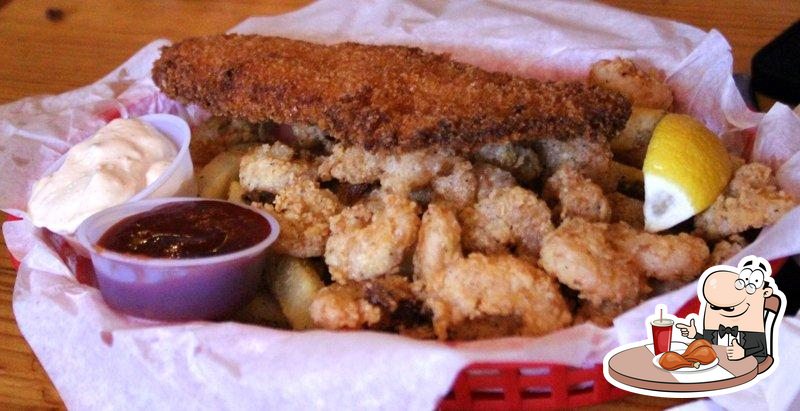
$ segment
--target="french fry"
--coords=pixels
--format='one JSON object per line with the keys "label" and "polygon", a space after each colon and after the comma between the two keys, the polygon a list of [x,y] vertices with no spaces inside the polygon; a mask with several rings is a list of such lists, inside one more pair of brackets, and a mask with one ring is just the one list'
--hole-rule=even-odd
{"label": "french fry", "polygon": [[317,291],[325,286],[320,277],[319,273],[312,263],[307,260],[289,256],[275,256],[272,267],[266,274],[270,287],[278,302],[284,314],[293,328],[299,330],[312,328],[313,324],[309,311],[310,306]]}
{"label": "french fry", "polygon": [[618,191],[636,199],[644,199],[644,184],[643,173],[641,169],[630,166],[614,161],[612,164],[611,171],[614,175],[617,181],[617,191]]}
{"label": "french fry", "polygon": [[233,319],[243,323],[268,326],[275,328],[290,328],[290,324],[284,315],[279,304],[274,296],[268,291],[259,291],[259,293],[243,308],[234,315]]}
{"label": "french fry", "polygon": [[228,195],[227,199],[232,202],[239,203],[244,203],[243,197],[246,193],[246,191],[241,184],[237,181],[232,181],[228,189]]}
{"label": "french fry", "polygon": [[667,112],[663,110],[638,107],[634,107],[631,116],[626,124],[626,127],[616,136],[610,140],[610,145],[616,160],[635,167],[641,168],[653,131],[657,124]]}
{"label": "french fry", "polygon": [[224,199],[228,197],[228,193],[229,187],[232,181],[238,180],[239,167],[242,156],[241,151],[226,151],[219,154],[203,167],[197,176],[198,186],[200,197]]}

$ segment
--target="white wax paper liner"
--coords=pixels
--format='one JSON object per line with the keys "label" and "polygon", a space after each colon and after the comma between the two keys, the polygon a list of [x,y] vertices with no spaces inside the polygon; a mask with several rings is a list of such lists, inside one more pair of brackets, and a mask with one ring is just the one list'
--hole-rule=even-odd
{"label": "white wax paper liner", "polygon": [[[22,262],[14,292],[14,312],[22,331],[69,408],[280,408],[284,409],[341,408],[428,409],[447,391],[459,370],[472,361],[518,361],[553,362],[581,366],[600,362],[607,351],[619,344],[645,338],[643,322],[658,300],[675,310],[694,294],[694,284],[644,303],[618,318],[611,330],[584,324],[540,338],[512,338],[453,345],[416,341],[393,335],[364,332],[290,332],[230,323],[163,324],[132,319],[107,309],[96,289],[79,284],[26,220],[4,224],[7,246]],[[343,41],[417,46],[487,68],[531,77],[555,79],[583,78],[594,60],[622,56],[664,72],[676,96],[677,109],[701,119],[733,148],[742,147],[742,130],[759,126],[753,157],[773,166],[785,190],[800,194],[800,148],[794,138],[798,117],[780,104],[765,116],[746,109],[731,76],[732,58],[729,45],[717,31],[707,33],[687,25],[640,16],[591,3],[543,1],[534,3],[456,1],[448,3],[380,0],[355,2],[322,1],[299,11],[283,16],[251,18],[234,28],[235,32],[268,34],[328,43]],[[0,209],[22,217],[31,185],[57,156],[115,116],[135,116],[152,112],[172,112],[196,123],[205,116],[202,110],[177,104],[159,93],[149,78],[149,69],[165,40],[148,45],[117,70],[90,86],[57,96],[32,97],[0,107],[0,168],[2,172]],[[766,404],[782,409],[797,396],[784,387],[799,356],[789,348],[800,343],[797,319],[786,318],[780,335],[781,367],[770,378],[749,391],[714,399],[723,404]],[[795,209],[744,251],[772,258],[800,253],[800,209]]]}

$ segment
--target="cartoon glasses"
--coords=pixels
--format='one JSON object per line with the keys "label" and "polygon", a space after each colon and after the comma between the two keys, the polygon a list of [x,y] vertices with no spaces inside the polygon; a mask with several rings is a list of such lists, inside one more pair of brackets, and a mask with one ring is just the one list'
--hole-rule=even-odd
{"label": "cartoon glasses", "polygon": [[740,272],[739,277],[735,282],[735,288],[739,290],[744,289],[749,294],[754,294],[756,290],[762,286],[764,282],[764,272],[760,269],[743,268]]}

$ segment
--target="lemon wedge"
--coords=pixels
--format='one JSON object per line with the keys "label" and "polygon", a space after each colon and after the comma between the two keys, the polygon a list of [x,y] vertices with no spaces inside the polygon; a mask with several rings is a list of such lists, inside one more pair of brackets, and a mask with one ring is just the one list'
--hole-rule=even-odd
{"label": "lemon wedge", "polygon": [[716,135],[702,124],[690,116],[679,114],[667,114],[656,126],[647,150],[643,166],[645,193],[644,211],[646,231],[655,232],[672,227],[709,207],[726,186],[732,175],[732,161],[724,146]]}

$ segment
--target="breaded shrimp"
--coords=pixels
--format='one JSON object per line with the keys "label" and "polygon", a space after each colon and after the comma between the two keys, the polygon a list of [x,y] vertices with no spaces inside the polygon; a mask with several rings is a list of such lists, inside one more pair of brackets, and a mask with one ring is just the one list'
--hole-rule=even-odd
{"label": "breaded shrimp", "polygon": [[732,257],[741,251],[747,245],[747,241],[741,235],[732,235],[715,243],[711,252],[708,265],[718,265],[724,263],[728,258]]}
{"label": "breaded shrimp", "polygon": [[272,213],[279,222],[281,230],[280,234],[272,249],[276,252],[302,258],[323,256],[326,242],[330,234],[329,219],[340,212],[342,207],[335,195],[328,190],[317,187],[315,183],[305,180],[301,180],[295,184],[285,187],[275,197],[274,205],[258,203],[253,203],[254,206],[260,207]]}
{"label": "breaded shrimp", "polygon": [[333,146],[332,153],[328,156],[324,158],[318,169],[319,176],[322,181],[328,181],[335,178],[336,179],[351,184],[363,184],[372,183],[378,181],[382,172],[382,167],[383,157],[368,151],[358,146],[346,146],[340,143]]}
{"label": "breaded shrimp", "polygon": [[452,169],[454,162],[454,154],[445,150],[421,149],[405,153],[381,156],[382,172],[380,178],[381,186],[386,190],[393,193],[404,195],[408,195],[412,190],[429,185],[433,179],[447,171]]}
{"label": "breaded shrimp", "polygon": [[509,247],[515,247],[518,252],[534,258],[538,255],[542,240],[546,234],[554,229],[550,211],[545,202],[539,199],[533,192],[518,186],[507,188],[502,188],[492,191],[487,197],[479,199],[477,203],[462,210],[459,216],[463,225],[464,247],[469,251],[478,251],[486,253],[495,253],[508,251]]}
{"label": "breaded shrimp", "polygon": [[520,319],[520,328],[514,333],[529,336],[541,335],[567,326],[571,321],[571,314],[555,280],[530,263],[508,254],[487,255],[476,253],[463,257],[460,247],[458,221],[453,210],[438,204],[430,204],[424,216],[419,233],[418,245],[414,255],[416,284],[433,312],[434,331],[440,339],[448,339],[450,330],[471,321],[483,318],[502,318],[515,317]]}
{"label": "breaded shrimp", "polygon": [[560,167],[567,166],[578,171],[602,187],[605,192],[612,192],[616,190],[617,178],[611,171],[612,167],[612,154],[609,144],[604,140],[594,140],[578,139],[563,141],[551,138],[545,138],[532,143],[538,153],[543,164],[545,176],[553,175]]}
{"label": "breaded shrimp", "polygon": [[786,213],[799,204],[791,196],[779,189],[772,171],[768,166],[758,163],[750,163],[742,166],[735,171],[733,177],[725,191],[719,195],[713,204],[706,210],[695,217],[694,221],[697,233],[704,238],[712,240],[743,232],[753,228],[761,228],[776,222]]}
{"label": "breaded shrimp", "polygon": [[407,198],[389,193],[377,193],[365,201],[345,209],[339,214],[330,219],[331,234],[327,241],[325,249],[325,261],[328,265],[333,279],[340,283],[363,280],[398,272],[405,253],[415,242],[419,221],[416,204]]}
{"label": "breaded shrimp", "polygon": [[478,186],[478,182],[471,163],[463,158],[457,157],[449,173],[435,178],[431,184],[433,192],[433,201],[445,201],[449,203],[459,211],[475,202]]}
{"label": "breaded shrimp", "polygon": [[698,277],[706,265],[709,254],[708,248],[702,239],[683,233],[676,235],[662,235],[638,231],[623,223],[593,223],[576,218],[566,220],[553,232],[545,238],[540,255],[540,265],[549,273],[556,276],[562,283],[579,292],[579,297],[597,306],[604,303],[621,304],[632,300],[636,301],[651,291],[644,278],[651,278],[662,281],[689,280]]}
{"label": "breaded shrimp", "polygon": [[579,297],[596,305],[604,303],[620,304],[626,301],[633,300],[639,301],[641,295],[649,290],[642,270],[638,267],[630,254],[613,241],[614,237],[628,227],[615,224],[599,223],[592,223],[579,219],[567,219],[557,229],[545,237],[541,251],[539,265],[565,285],[579,292]]}
{"label": "breaded shrimp", "polygon": [[611,217],[611,207],[601,188],[590,180],[569,166],[563,166],[547,180],[544,189],[543,196],[549,201],[557,202],[557,207],[553,210],[558,213],[562,221],[568,218],[577,217],[593,222],[608,222]]}
{"label": "breaded shrimp", "polygon": [[319,290],[315,296],[309,310],[312,319],[317,326],[328,329],[370,329],[402,332],[406,330],[430,324],[430,313],[413,291],[412,284],[405,278],[395,274],[370,280],[343,284],[335,283]]}
{"label": "breaded shrimp", "polygon": [[312,162],[298,158],[294,149],[280,142],[276,142],[272,144],[265,144],[256,148],[243,156],[240,164],[239,179],[242,186],[248,191],[264,191],[276,194],[284,188],[303,181],[316,181],[317,177],[316,169]]}
{"label": "breaded shrimp", "polygon": [[481,162],[474,165],[473,169],[477,179],[477,198],[485,198],[494,190],[502,188],[508,188],[518,185],[512,174],[493,165]]}
{"label": "breaded shrimp", "polygon": [[633,106],[667,110],[671,107],[673,100],[672,93],[660,74],[654,71],[645,71],[636,66],[630,59],[617,58],[613,60],[600,60],[592,65],[589,75],[589,83],[620,92],[631,101]]}
{"label": "breaded shrimp", "polygon": [[680,233],[676,235],[662,235],[633,230],[625,224],[626,229],[620,230],[613,240],[621,250],[628,252],[647,277],[662,281],[689,281],[698,277],[706,267],[709,256],[709,250],[704,240],[686,233]]}
{"label": "breaded shrimp", "polygon": [[487,162],[511,173],[516,179],[522,183],[530,183],[536,180],[542,172],[542,168],[537,153],[532,149],[518,144],[506,143],[495,143],[485,145],[479,149],[475,156],[476,160]]}

